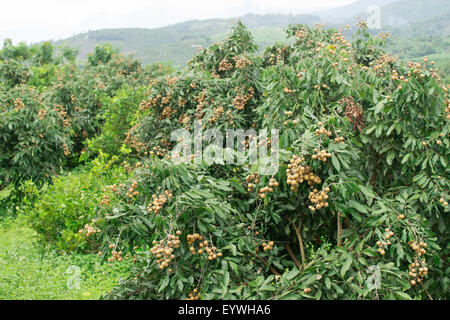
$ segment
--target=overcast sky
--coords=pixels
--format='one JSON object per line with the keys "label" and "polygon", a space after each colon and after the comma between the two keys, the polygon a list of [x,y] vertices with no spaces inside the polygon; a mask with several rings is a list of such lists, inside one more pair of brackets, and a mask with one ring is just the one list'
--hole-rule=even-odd
{"label": "overcast sky", "polygon": [[52,39],[57,40],[69,37],[82,32],[105,28],[141,27],[153,28],[193,19],[226,18],[241,16],[247,13],[310,13],[315,11],[348,4],[356,2],[356,0],[214,0],[74,0],[4,0],[0,4],[0,48],[4,38],[11,38],[15,44],[20,41],[33,42]]}

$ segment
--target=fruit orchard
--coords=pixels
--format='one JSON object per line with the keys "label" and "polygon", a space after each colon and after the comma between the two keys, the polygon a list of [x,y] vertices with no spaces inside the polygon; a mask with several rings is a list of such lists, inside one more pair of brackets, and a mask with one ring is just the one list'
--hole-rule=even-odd
{"label": "fruit orchard", "polygon": [[[137,60],[123,56],[107,45],[96,49],[83,69],[76,65],[67,49],[61,57],[49,54],[50,48],[30,49],[8,45],[0,53],[0,144],[0,200],[7,206],[17,206],[45,242],[56,244],[63,251],[96,252],[105,263],[133,262],[132,272],[103,298],[112,299],[449,299],[449,184],[450,108],[447,91],[431,61],[401,63],[382,49],[387,35],[371,36],[364,21],[350,40],[344,29],[292,25],[286,30],[290,42],[273,44],[259,53],[250,32],[238,21],[226,39],[198,52],[181,72],[159,65],[143,68]],[[259,174],[260,161],[240,163],[209,163],[193,154],[188,162],[175,162],[172,155],[177,142],[169,138],[176,129],[191,131],[200,120],[203,128],[225,132],[232,129],[279,130],[278,140],[270,135],[258,144],[279,144],[279,168],[272,176]],[[243,146],[240,156],[250,160],[250,146],[258,136],[235,142]]]}

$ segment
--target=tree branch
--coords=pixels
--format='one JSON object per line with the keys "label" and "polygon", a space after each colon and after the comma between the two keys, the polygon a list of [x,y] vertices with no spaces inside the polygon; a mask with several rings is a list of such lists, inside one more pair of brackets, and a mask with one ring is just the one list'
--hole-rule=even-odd
{"label": "tree branch", "polygon": [[294,224],[293,220],[289,217],[287,217],[287,218],[293,227],[296,233],[297,238],[299,243],[299,245],[302,261],[302,265],[304,266],[306,259],[303,242],[301,234],[302,220],[302,218],[300,218],[300,221],[298,227]]}
{"label": "tree branch", "polygon": [[337,246],[340,247],[342,246],[342,238],[341,240],[342,232],[342,225],[341,218],[341,214],[338,210],[337,217]]}
{"label": "tree branch", "polygon": [[300,271],[301,269],[302,271],[302,266],[301,264],[295,256],[290,246],[288,245],[290,244],[285,244],[286,249],[288,252],[290,256]]}

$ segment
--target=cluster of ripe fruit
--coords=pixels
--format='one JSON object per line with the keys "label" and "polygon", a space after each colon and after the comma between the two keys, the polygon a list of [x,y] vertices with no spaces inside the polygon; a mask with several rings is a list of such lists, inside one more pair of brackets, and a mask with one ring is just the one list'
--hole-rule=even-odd
{"label": "cluster of ripe fruit", "polygon": [[219,72],[224,71],[228,71],[232,69],[233,68],[233,64],[226,59],[225,57],[219,64],[218,70]]}
{"label": "cluster of ripe fruit", "polygon": [[[110,243],[109,248],[113,250],[111,251],[112,257],[108,258],[107,261],[110,262],[115,261],[119,261],[119,262],[123,260],[123,252],[121,251],[117,251],[115,250],[116,246],[115,244],[111,244]],[[101,254],[101,252],[98,253]]]}
{"label": "cluster of ripe fruit", "polygon": [[238,110],[243,110],[250,99],[252,99],[254,94],[254,91],[252,87],[249,87],[248,92],[246,95],[241,95],[239,94],[234,98],[233,103],[234,107]]}
{"label": "cluster of ripe fruit", "polygon": [[411,242],[409,242],[410,245],[413,250],[416,251],[416,252],[419,257],[425,254],[426,254],[426,250],[427,244],[423,242],[422,241],[418,243],[415,241]]}
{"label": "cluster of ripe fruit", "polygon": [[150,150],[150,155],[152,156],[156,154],[157,156],[161,156],[161,157],[165,156],[165,155],[167,151],[166,149],[162,148],[159,146],[155,146],[151,152]]}
{"label": "cluster of ripe fruit", "polygon": [[319,122],[318,125],[319,126],[321,127],[315,130],[316,137],[317,136],[325,135],[329,137],[332,135],[331,131],[326,130],[323,126],[323,123],[321,122]]}
{"label": "cluster of ripe fruit", "polygon": [[156,195],[152,195],[153,200],[151,204],[150,203],[148,207],[147,210],[149,213],[154,213],[155,215],[159,214],[159,213],[168,200],[169,199],[173,197],[173,195],[170,191],[166,190],[164,192],[158,196]]}
{"label": "cluster of ripe fruit", "polygon": [[[409,267],[409,276],[412,278],[410,282],[413,286],[417,284],[418,283],[422,283],[423,279],[428,273],[428,268],[425,266],[421,266],[421,265],[416,258],[415,262],[411,263]],[[425,260],[421,260],[422,264],[425,265]]]}
{"label": "cluster of ripe fruit", "polygon": [[445,198],[440,198],[440,203],[444,206],[448,206],[448,202],[443,199]]}
{"label": "cluster of ripe fruit", "polygon": [[318,189],[313,189],[313,191],[309,193],[309,200],[314,204],[311,206],[309,206],[309,210],[313,212],[317,210],[319,210],[323,207],[327,208],[330,204],[326,201],[329,197],[327,193],[330,192],[330,188],[326,187],[321,191],[316,190]]}
{"label": "cluster of ripe fruit", "polygon": [[379,247],[377,251],[382,255],[385,255],[385,248],[392,243],[390,241],[389,239],[395,234],[388,228],[386,228],[385,231],[384,240],[386,241],[377,241],[377,246]]}
{"label": "cluster of ripe fruit", "polygon": [[291,186],[291,191],[298,191],[298,186],[300,183],[307,182],[311,186],[314,184],[321,184],[321,179],[312,172],[310,170],[310,166],[303,166],[304,158],[294,155],[290,161],[288,165],[288,169],[286,169],[287,180],[287,184]]}
{"label": "cluster of ripe fruit", "polygon": [[103,195],[102,200],[101,199],[100,205],[108,206],[110,203],[110,199],[109,195]]}
{"label": "cluster of ripe fruit", "polygon": [[[188,243],[191,247],[189,249],[194,256],[197,252],[201,256],[205,251],[208,255],[208,260],[212,261],[213,260],[219,257],[223,257],[221,252],[217,252],[217,248],[214,246],[210,247],[210,243],[206,240],[200,234],[196,233],[194,234],[188,234],[187,237]],[[198,249],[196,249],[194,245],[198,240]]]}
{"label": "cluster of ripe fruit", "polygon": [[188,300],[199,300],[200,296],[200,292],[195,288],[194,290],[193,288],[193,291],[189,293],[187,298],[185,299]]}
{"label": "cluster of ripe fruit", "polygon": [[138,188],[138,184],[137,181],[133,180],[132,184],[126,195],[128,197],[131,199],[132,198],[135,196],[139,195],[139,191],[135,190]]}
{"label": "cluster of ripe fruit", "polygon": [[267,243],[265,242],[262,243],[263,250],[266,251],[273,250],[274,243],[275,242],[271,241]]}
{"label": "cluster of ripe fruit", "polygon": [[80,229],[79,232],[80,234],[83,233],[88,237],[92,235],[93,234],[101,232],[101,230],[92,226],[88,224],[86,224],[83,229]]}
{"label": "cluster of ripe fruit", "polygon": [[176,232],[177,235],[168,235],[168,239],[160,240],[158,243],[155,239],[153,242],[154,246],[150,249],[151,253],[158,259],[156,261],[160,269],[162,270],[168,267],[170,263],[175,257],[173,253],[174,249],[179,248],[180,242],[179,235],[181,234],[181,230]]}
{"label": "cluster of ripe fruit", "polygon": [[237,56],[233,57],[234,62],[235,60],[235,65],[236,69],[244,69],[246,66],[251,65],[251,61],[245,57],[238,57]]}
{"label": "cluster of ripe fruit", "polygon": [[273,178],[272,177],[269,181],[269,186],[264,187],[259,190],[258,194],[259,198],[263,199],[266,197],[267,193],[272,193],[273,191],[273,187],[278,187],[279,185],[279,183]]}
{"label": "cluster of ripe fruit", "polygon": [[252,192],[255,185],[259,183],[260,181],[260,179],[258,175],[256,174],[251,174],[246,177],[247,189],[248,192]]}
{"label": "cluster of ripe fruit", "polygon": [[312,154],[312,159],[318,159],[320,161],[326,162],[327,158],[329,158],[333,155],[332,154],[327,152],[324,150],[320,150],[320,152],[318,148],[315,148],[314,150],[315,154],[313,156]]}

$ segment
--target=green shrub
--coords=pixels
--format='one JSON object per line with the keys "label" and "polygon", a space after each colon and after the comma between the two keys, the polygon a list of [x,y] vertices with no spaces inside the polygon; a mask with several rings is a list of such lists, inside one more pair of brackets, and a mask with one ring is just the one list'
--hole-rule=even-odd
{"label": "green shrub", "polygon": [[76,250],[93,252],[101,244],[101,240],[94,232],[88,236],[87,232],[89,227],[85,226],[92,224],[106,188],[110,185],[125,179],[124,170],[113,166],[115,158],[105,163],[101,158],[93,161],[93,167],[88,171],[73,172],[53,179],[53,184],[44,186],[40,195],[33,205],[26,209],[26,214],[31,225],[38,233],[40,239],[44,242],[54,244],[62,251],[72,251]]}
{"label": "green shrub", "polygon": [[67,123],[65,115],[62,110],[44,103],[42,95],[35,89],[25,86],[20,86],[5,92],[0,92],[0,186],[4,187],[10,184],[17,187],[22,181],[33,180],[37,185],[42,183],[60,170],[64,159],[70,153],[71,143],[69,138],[71,130]]}
{"label": "green shrub", "polygon": [[98,153],[102,151],[110,155],[120,155],[121,146],[123,145],[126,137],[126,134],[130,128],[136,112],[138,110],[140,103],[144,98],[145,94],[145,88],[141,87],[136,89],[129,86],[125,86],[118,90],[114,97],[104,97],[101,102],[102,110],[99,117],[103,123],[101,134],[88,141],[88,152]]}

